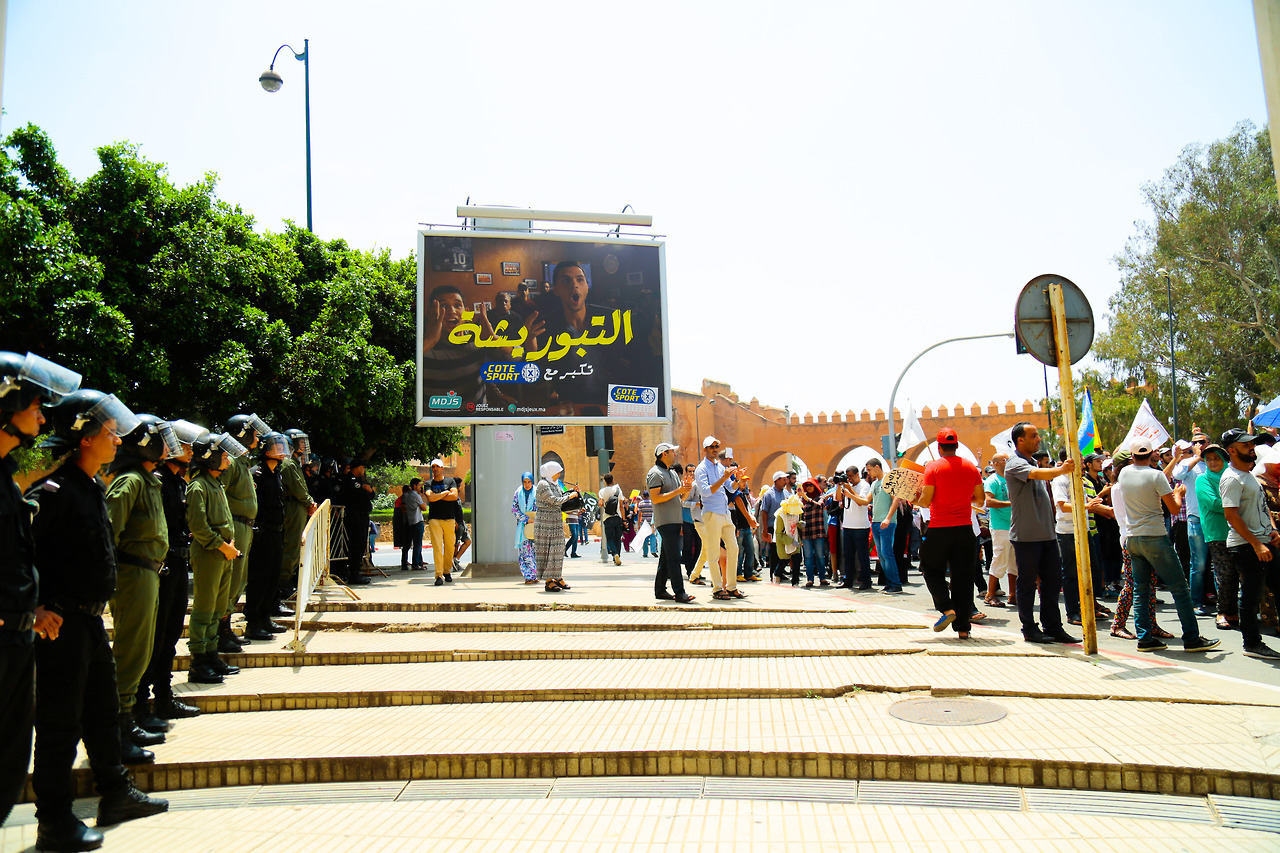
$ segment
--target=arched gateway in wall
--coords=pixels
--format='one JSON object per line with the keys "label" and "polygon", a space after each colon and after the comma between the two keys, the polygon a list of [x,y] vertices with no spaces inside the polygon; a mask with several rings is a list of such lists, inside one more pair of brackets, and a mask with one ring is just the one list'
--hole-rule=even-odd
{"label": "arched gateway in wall", "polygon": [[[879,456],[883,436],[890,431],[883,409],[844,412],[791,414],[789,419],[784,409],[762,405],[756,398],[744,404],[727,384],[704,380],[701,394],[673,390],[673,441],[681,446],[684,460],[697,460],[702,437],[711,433],[734,450],[736,461],[750,472],[755,490],[767,482],[774,471],[787,468],[789,453],[803,458],[814,473],[830,474],[847,453],[862,444],[874,449]],[[920,412],[921,425],[930,438],[943,425],[956,429],[962,442],[988,459],[994,454],[989,439],[1023,419],[1048,429],[1047,417],[1042,408],[1028,400],[1017,406],[1011,401],[1004,404],[941,406],[935,411],[925,406]],[[894,432],[902,429],[902,412],[894,409]]]}

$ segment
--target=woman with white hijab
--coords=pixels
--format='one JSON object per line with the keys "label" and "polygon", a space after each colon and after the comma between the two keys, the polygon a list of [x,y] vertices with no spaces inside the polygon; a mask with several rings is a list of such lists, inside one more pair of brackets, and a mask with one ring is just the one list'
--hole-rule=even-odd
{"label": "woman with white hijab", "polygon": [[578,494],[576,490],[563,491],[558,482],[563,472],[562,465],[553,461],[543,463],[539,470],[541,478],[536,487],[535,500],[537,510],[534,547],[538,578],[544,581],[546,592],[557,592],[571,588],[562,579],[564,538],[561,506],[571,497]]}
{"label": "woman with white hijab", "polygon": [[534,490],[534,478],[531,472],[526,471],[522,475],[521,487],[517,488],[514,494],[512,508],[516,523],[515,545],[517,550],[518,565],[527,585],[537,583],[538,576],[535,559],[533,531],[533,525],[536,509]]}

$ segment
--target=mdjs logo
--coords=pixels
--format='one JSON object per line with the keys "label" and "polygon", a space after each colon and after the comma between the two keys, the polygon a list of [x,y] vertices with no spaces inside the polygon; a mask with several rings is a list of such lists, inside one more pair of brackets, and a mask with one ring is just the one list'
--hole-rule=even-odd
{"label": "mdjs logo", "polygon": [[428,408],[431,410],[450,410],[457,411],[461,409],[462,403],[462,398],[455,392],[451,391],[446,395],[438,395],[429,397]]}
{"label": "mdjs logo", "polygon": [[484,382],[505,383],[535,383],[541,378],[541,370],[537,364],[530,362],[525,364],[511,363],[495,363],[483,365],[482,378]]}

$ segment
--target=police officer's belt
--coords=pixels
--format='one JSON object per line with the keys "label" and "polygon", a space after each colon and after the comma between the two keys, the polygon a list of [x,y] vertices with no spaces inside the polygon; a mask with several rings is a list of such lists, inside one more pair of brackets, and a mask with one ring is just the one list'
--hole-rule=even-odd
{"label": "police officer's belt", "polygon": [[35,616],[34,612],[10,612],[0,611],[0,619],[4,624],[0,626],[0,630],[24,631],[28,631],[33,628],[35,621]]}
{"label": "police officer's belt", "polygon": [[276,532],[283,532],[283,524],[270,523],[266,522],[258,522],[256,529],[260,530]]}
{"label": "police officer's belt", "polygon": [[164,567],[163,561],[156,561],[123,552],[117,552],[117,562],[135,566],[159,573]]}
{"label": "police officer's belt", "polygon": [[251,519],[243,516],[237,515],[233,515],[232,517],[234,521],[236,521],[248,526],[252,527],[254,523],[254,519]]}
{"label": "police officer's belt", "polygon": [[61,600],[52,602],[54,608],[62,612],[76,612],[86,614],[92,616],[101,616],[106,608],[108,602],[79,602]]}

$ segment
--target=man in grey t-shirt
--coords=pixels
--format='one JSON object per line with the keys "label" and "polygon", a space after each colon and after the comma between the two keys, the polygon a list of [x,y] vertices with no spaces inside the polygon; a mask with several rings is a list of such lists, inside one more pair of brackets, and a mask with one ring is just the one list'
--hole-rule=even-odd
{"label": "man in grey t-shirt", "polygon": [[1261,486],[1251,472],[1257,462],[1257,452],[1254,447],[1255,437],[1239,429],[1232,429],[1222,434],[1221,445],[1227,450],[1231,464],[1221,475],[1219,490],[1229,531],[1226,546],[1240,577],[1240,627],[1246,656],[1273,661],[1280,660],[1280,654],[1262,643],[1258,620],[1258,611],[1269,566],[1275,559],[1275,550],[1280,544],[1280,537],[1272,524]]}
{"label": "man in grey t-shirt", "polygon": [[1165,529],[1162,505],[1175,517],[1180,513],[1183,485],[1175,493],[1162,469],[1150,467],[1152,447],[1148,439],[1136,438],[1130,444],[1133,462],[1120,473],[1118,483],[1124,499],[1128,534],[1125,546],[1133,565],[1134,589],[1134,612],[1140,652],[1168,648],[1153,632],[1152,609],[1149,603],[1154,573],[1166,584],[1172,595],[1181,625],[1185,652],[1206,651],[1219,645],[1220,641],[1206,639],[1200,634],[1187,582],[1173,544]]}
{"label": "man in grey t-shirt", "polygon": [[[653,524],[658,533],[661,544],[655,581],[655,598],[686,603],[694,601],[694,596],[687,594],[684,589],[681,565],[683,519],[682,500],[690,489],[690,479],[683,480],[672,470],[678,446],[664,442],[655,447],[655,463],[646,476],[646,484],[653,507]],[[671,589],[670,594],[665,590],[669,579]]]}
{"label": "man in grey t-shirt", "polygon": [[[1074,462],[1069,458],[1059,466],[1052,468],[1039,468],[1032,457],[1039,449],[1041,441],[1037,428],[1028,422],[1020,422],[1010,430],[1016,453],[1006,462],[1004,474],[1011,508],[1010,538],[1018,571],[1017,588],[1017,605],[1025,641],[1039,643],[1079,643],[1079,639],[1067,634],[1063,627],[1058,601],[1062,583],[1061,560],[1058,546],[1053,507],[1047,481],[1074,471]],[[1037,580],[1040,592],[1040,620],[1043,630],[1037,625],[1034,610]]]}

